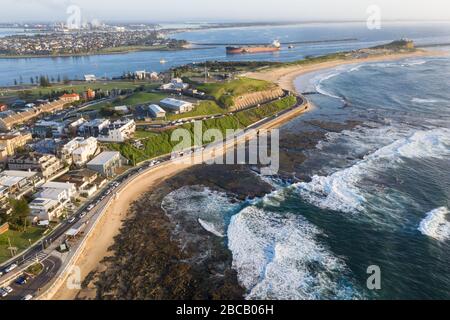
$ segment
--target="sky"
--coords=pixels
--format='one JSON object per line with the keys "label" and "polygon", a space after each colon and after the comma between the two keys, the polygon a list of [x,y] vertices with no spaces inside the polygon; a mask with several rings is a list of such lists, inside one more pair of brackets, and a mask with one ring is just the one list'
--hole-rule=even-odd
{"label": "sky", "polygon": [[327,21],[354,20],[363,21],[367,19],[367,8],[372,5],[378,5],[381,10],[382,19],[389,20],[450,20],[450,0],[444,0],[279,0],[134,0],[1,0],[1,11],[9,13],[0,15],[0,22],[65,21],[68,15],[65,10],[71,5],[80,6],[84,22],[94,20],[102,21],[176,22],[247,21],[251,22],[262,21]]}

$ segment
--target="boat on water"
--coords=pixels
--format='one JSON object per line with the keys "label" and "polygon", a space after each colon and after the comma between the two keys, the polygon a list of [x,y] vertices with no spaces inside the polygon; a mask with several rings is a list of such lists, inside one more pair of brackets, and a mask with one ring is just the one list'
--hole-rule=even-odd
{"label": "boat on water", "polygon": [[165,64],[168,62],[164,59],[161,59],[160,62],[160,64]]}
{"label": "boat on water", "polygon": [[281,48],[281,43],[277,40],[275,40],[271,45],[261,46],[243,46],[239,47],[235,46],[230,46],[226,47],[226,50],[227,54],[248,54],[257,53],[272,52],[276,52],[280,50]]}

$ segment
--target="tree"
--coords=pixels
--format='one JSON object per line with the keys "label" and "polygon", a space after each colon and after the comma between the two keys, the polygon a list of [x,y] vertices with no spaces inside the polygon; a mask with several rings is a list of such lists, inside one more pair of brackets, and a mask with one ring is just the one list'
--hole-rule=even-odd
{"label": "tree", "polygon": [[39,85],[42,87],[49,87],[50,85],[50,83],[47,77],[43,76],[40,76],[39,81]]}
{"label": "tree", "polygon": [[17,84],[18,84],[16,79],[14,79],[14,85],[17,86]]}
{"label": "tree", "polygon": [[27,226],[27,221],[30,214],[30,209],[28,203],[25,199],[10,199],[9,201],[12,209],[12,213],[11,214],[8,222],[14,226],[17,227],[22,227],[24,231],[26,230]]}
{"label": "tree", "polygon": [[34,84],[34,79],[32,76],[30,79],[30,83],[33,84]]}

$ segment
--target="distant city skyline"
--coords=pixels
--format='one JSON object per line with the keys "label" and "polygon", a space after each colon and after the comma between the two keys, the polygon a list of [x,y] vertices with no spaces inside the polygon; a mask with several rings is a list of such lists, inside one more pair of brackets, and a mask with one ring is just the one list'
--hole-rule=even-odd
{"label": "distant city skyline", "polygon": [[67,17],[66,9],[72,4],[81,7],[83,21],[111,21],[156,23],[167,22],[206,22],[219,21],[223,22],[246,21],[252,22],[261,21],[350,21],[362,21],[368,18],[367,8],[372,5],[378,5],[381,10],[383,20],[450,20],[450,3],[446,0],[429,0],[425,3],[421,0],[400,1],[384,0],[342,0],[338,2],[330,0],[244,0],[211,1],[205,0],[171,0],[170,4],[157,0],[95,0],[3,0],[2,9],[9,14],[0,16],[0,23],[23,22],[43,22],[64,21]]}

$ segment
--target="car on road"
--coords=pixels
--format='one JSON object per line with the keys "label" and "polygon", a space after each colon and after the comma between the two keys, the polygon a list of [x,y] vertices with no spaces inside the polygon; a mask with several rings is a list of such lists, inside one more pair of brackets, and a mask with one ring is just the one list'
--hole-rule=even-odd
{"label": "car on road", "polygon": [[13,289],[9,286],[5,287],[2,289],[5,290],[8,294],[13,292]]}
{"label": "car on road", "polygon": [[25,296],[20,300],[29,300],[33,299],[33,296],[29,294]]}
{"label": "car on road", "polygon": [[74,217],[69,218],[67,221],[70,225],[71,224],[75,221],[76,218]]}
{"label": "car on road", "polygon": [[7,296],[8,296],[9,293],[3,288],[0,288],[0,297],[4,297],[3,298]]}
{"label": "car on road", "polygon": [[23,275],[19,277],[15,280],[15,283],[19,285],[23,285],[27,283],[28,281],[28,277],[24,275]]}
{"label": "car on road", "polygon": [[95,206],[96,205],[92,204],[88,206],[87,209],[88,211],[92,210]]}
{"label": "car on road", "polygon": [[85,217],[87,214],[87,212],[83,212],[79,214],[79,218],[81,219]]}
{"label": "car on road", "polygon": [[18,265],[14,263],[12,264],[6,268],[5,269],[5,273],[8,273],[12,271],[18,267]]}

